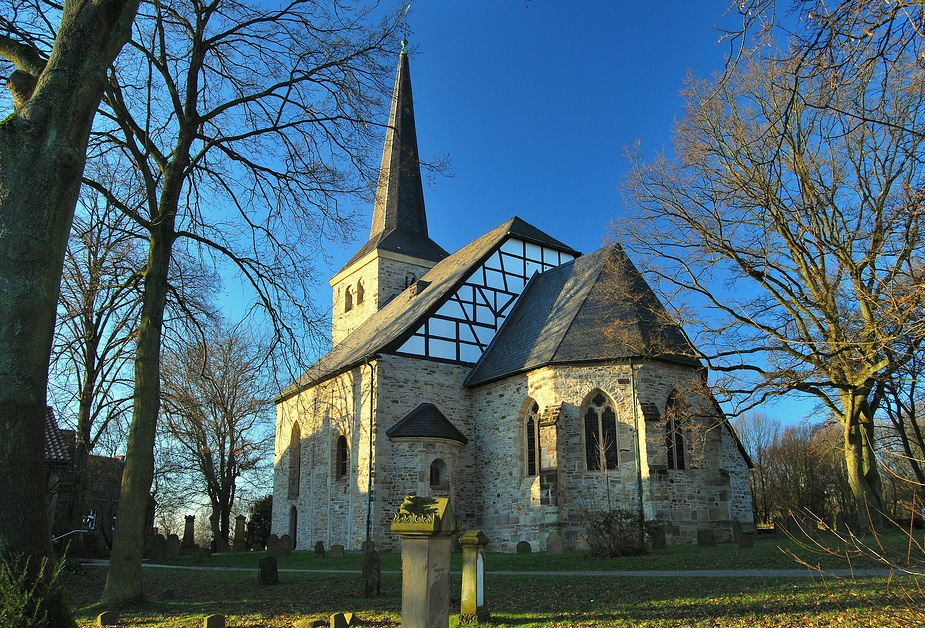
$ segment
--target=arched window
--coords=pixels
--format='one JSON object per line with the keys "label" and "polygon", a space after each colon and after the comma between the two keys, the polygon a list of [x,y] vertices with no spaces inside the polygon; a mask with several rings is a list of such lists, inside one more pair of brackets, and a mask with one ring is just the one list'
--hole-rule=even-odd
{"label": "arched window", "polygon": [[669,469],[686,469],[686,445],[683,430],[684,419],[688,412],[687,404],[678,392],[674,391],[670,396],[666,405],[666,440],[667,464]]}
{"label": "arched window", "polygon": [[433,489],[445,489],[447,486],[447,470],[445,461],[442,459],[435,459],[430,466],[430,487]]}
{"label": "arched window", "polygon": [[364,299],[364,294],[365,292],[364,287],[361,281],[358,281],[356,293],[356,304],[359,305],[363,303]]}
{"label": "arched window", "polygon": [[349,453],[346,436],[341,434],[337,437],[336,448],[335,472],[337,480],[346,477],[348,473]]}
{"label": "arched window", "polygon": [[538,416],[539,408],[537,403],[533,402],[528,407],[524,422],[524,451],[525,471],[527,476],[534,476],[538,474],[540,467],[539,444],[539,431]]}
{"label": "arched window", "polygon": [[289,446],[289,455],[288,498],[293,499],[297,498],[299,494],[300,484],[301,453],[301,441],[300,428],[297,421],[292,427]]}
{"label": "arched window", "polygon": [[296,547],[297,542],[298,520],[298,512],[296,507],[292,506],[290,510],[288,533],[291,539],[292,547]]}
{"label": "arched window", "polygon": [[352,288],[347,287],[345,291],[345,296],[344,311],[347,312],[351,311],[353,308],[353,295]]}
{"label": "arched window", "polygon": [[586,466],[587,470],[616,469],[618,462],[618,454],[619,448],[616,416],[612,402],[606,395],[599,391],[591,392],[590,399],[585,401],[584,420],[584,430]]}

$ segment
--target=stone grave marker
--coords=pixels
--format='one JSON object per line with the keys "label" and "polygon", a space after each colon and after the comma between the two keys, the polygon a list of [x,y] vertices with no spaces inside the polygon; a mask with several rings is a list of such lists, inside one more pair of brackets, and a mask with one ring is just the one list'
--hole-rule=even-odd
{"label": "stone grave marker", "polygon": [[754,547],[754,542],[752,533],[744,533],[744,532],[739,535],[738,544],[739,548],[745,549]]}
{"label": "stone grave marker", "polygon": [[490,614],[485,605],[485,551],[488,541],[487,537],[480,530],[470,530],[460,537],[460,542],[463,548],[461,597],[460,604],[459,624],[483,623],[489,620]]}
{"label": "stone grave marker", "polygon": [[167,540],[163,535],[158,533],[152,538],[148,556],[150,561],[158,562],[165,561],[167,554]]}
{"label": "stone grave marker", "polygon": [[246,540],[245,527],[246,517],[243,515],[238,515],[235,519],[235,524],[232,549],[236,552],[241,552],[246,551]]}
{"label": "stone grave marker", "polygon": [[529,542],[523,540],[518,542],[516,546],[516,554],[529,554],[532,552],[532,548]]}
{"label": "stone grave marker", "polygon": [[280,546],[279,537],[275,534],[270,534],[267,539],[266,548],[266,552],[268,557],[280,557],[282,554]]}
{"label": "stone grave marker", "polygon": [[739,538],[743,533],[743,528],[742,524],[739,520],[735,519],[732,522],[732,534],[734,542],[738,542]]}
{"label": "stone grave marker", "polygon": [[205,617],[202,624],[203,628],[225,628],[225,619],[224,615],[218,614],[213,614]]}
{"label": "stone grave marker", "polygon": [[194,536],[195,515],[187,515],[185,518],[185,526],[183,538],[180,544],[180,553],[183,555],[188,555],[192,554],[195,545]]}
{"label": "stone grave marker", "polygon": [[277,584],[279,581],[277,563],[276,557],[268,556],[258,560],[258,584],[265,585]]}
{"label": "stone grave marker", "polygon": [[291,535],[285,534],[279,538],[279,542],[280,550],[282,557],[287,557],[291,556],[294,546],[293,541]]}
{"label": "stone grave marker", "polygon": [[206,549],[198,546],[193,555],[193,562],[198,564],[202,564],[211,558],[211,552]]}
{"label": "stone grave marker", "polygon": [[[378,553],[374,548],[364,553],[362,564],[363,592],[363,597],[368,598],[378,596],[381,592],[381,565]],[[373,542],[370,542],[371,547]]]}
{"label": "stone grave marker", "polygon": [[119,616],[117,612],[113,611],[106,611],[97,615],[97,626],[114,626],[118,625],[119,621]]}
{"label": "stone grave marker", "polygon": [[323,541],[318,540],[314,546],[314,556],[320,558],[324,558],[325,554],[325,550]]}
{"label": "stone grave marker", "polygon": [[347,612],[349,613],[337,613],[330,616],[329,623],[329,628],[349,628],[354,625],[354,620],[355,618],[354,613]]}
{"label": "stone grave marker", "polygon": [[714,530],[710,528],[702,529],[697,529],[697,545],[700,547],[716,547],[716,538]]}
{"label": "stone grave marker", "polygon": [[170,534],[166,540],[166,560],[174,560],[179,559],[181,543],[177,534]]}
{"label": "stone grave marker", "polygon": [[402,612],[401,623],[403,628],[449,628],[449,594],[451,538],[456,531],[457,519],[448,499],[416,496],[406,496],[398,512],[392,516],[391,531],[401,537],[402,557]]}
{"label": "stone grave marker", "polygon": [[330,549],[330,556],[333,558],[344,558],[344,546],[340,544],[333,544]]}
{"label": "stone grave marker", "polygon": [[372,540],[368,539],[363,542],[361,547],[362,553],[365,554],[375,550],[375,544]]}
{"label": "stone grave marker", "polygon": [[655,525],[651,530],[649,534],[653,551],[654,550],[663,550],[667,548],[667,544],[666,531],[664,525]]}
{"label": "stone grave marker", "polygon": [[553,530],[547,535],[546,544],[546,553],[549,555],[563,555],[563,544],[561,536],[557,530]]}
{"label": "stone grave marker", "polygon": [[229,543],[222,539],[218,539],[215,543],[217,553],[226,553],[231,551],[231,547]]}

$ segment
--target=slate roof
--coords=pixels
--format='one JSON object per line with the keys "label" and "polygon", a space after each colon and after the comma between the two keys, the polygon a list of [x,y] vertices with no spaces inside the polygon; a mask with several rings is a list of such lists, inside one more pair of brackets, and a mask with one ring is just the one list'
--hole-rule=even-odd
{"label": "slate roof", "polygon": [[536,276],[530,281],[510,314],[464,383],[468,386],[474,386],[549,364],[611,360],[632,357],[655,357],[693,366],[699,366],[692,348],[679,326],[672,322],[666,310],[619,245],[611,245]]}
{"label": "slate roof", "polygon": [[369,240],[342,268],[347,268],[371,251],[378,249],[391,251],[430,261],[438,261],[448,256],[448,252],[431,240],[428,234],[415,124],[412,89],[408,57],[404,47],[400,54],[383,151]]}
{"label": "slate roof", "polygon": [[280,401],[315,383],[322,381],[362,363],[367,357],[379,352],[394,353],[418,329],[425,319],[437,310],[459,287],[476,267],[482,264],[509,236],[579,255],[579,253],[516,216],[485,234],[438,263],[420,278],[419,285],[428,284],[422,291],[413,286],[392,299],[304,373],[299,379],[284,390],[276,400]]}
{"label": "slate roof", "polygon": [[51,465],[67,465],[71,460],[71,453],[65,438],[65,434],[66,430],[60,430],[57,425],[56,417],[52,408],[47,406],[44,428],[44,454],[46,462]]}
{"label": "slate roof", "polygon": [[391,438],[421,437],[426,438],[437,438],[457,441],[464,445],[469,441],[439,409],[436,405],[429,403],[422,403],[386,431],[386,435]]}

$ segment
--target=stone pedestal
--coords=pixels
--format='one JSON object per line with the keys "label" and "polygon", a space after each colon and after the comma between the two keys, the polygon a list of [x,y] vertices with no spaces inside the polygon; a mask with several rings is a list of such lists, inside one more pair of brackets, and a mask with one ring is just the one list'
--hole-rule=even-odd
{"label": "stone pedestal", "polygon": [[180,551],[181,555],[191,555],[195,549],[194,531],[195,521],[195,515],[187,515],[185,518],[185,523],[184,534],[180,546]]}
{"label": "stone pedestal", "polygon": [[449,584],[451,545],[451,535],[456,531],[456,518],[447,498],[428,498],[411,496],[406,498],[399,511],[393,517],[391,530],[402,537],[402,628],[447,628],[449,624]]}
{"label": "stone pedestal", "polygon": [[490,616],[485,605],[485,549],[489,539],[479,530],[473,530],[466,533],[459,539],[463,549],[462,570],[462,584],[459,623],[464,624],[487,621]]}
{"label": "stone pedestal", "polygon": [[245,525],[246,517],[243,515],[238,515],[235,520],[235,524],[232,549],[236,552],[241,552],[246,551],[246,544]]}

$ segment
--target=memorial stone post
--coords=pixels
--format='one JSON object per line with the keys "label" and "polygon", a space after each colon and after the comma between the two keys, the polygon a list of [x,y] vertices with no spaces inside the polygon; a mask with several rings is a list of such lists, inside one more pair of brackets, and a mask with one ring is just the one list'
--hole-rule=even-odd
{"label": "memorial stone post", "polygon": [[490,615],[485,606],[485,564],[484,559],[485,549],[489,539],[479,530],[471,530],[462,535],[459,540],[463,548],[462,567],[462,585],[459,624],[467,624],[487,621]]}
{"label": "memorial stone post", "polygon": [[195,515],[187,515],[185,518],[185,525],[183,538],[180,545],[180,551],[181,555],[191,555],[195,548],[194,532],[195,520]]}
{"label": "memorial stone post", "polygon": [[393,514],[391,530],[402,537],[402,628],[447,628],[449,624],[449,581],[451,546],[451,536],[457,528],[456,518],[447,498],[407,496],[398,513]]}
{"label": "memorial stone post", "polygon": [[235,524],[233,540],[233,551],[238,552],[246,551],[245,525],[246,517],[243,515],[238,515],[235,520]]}

